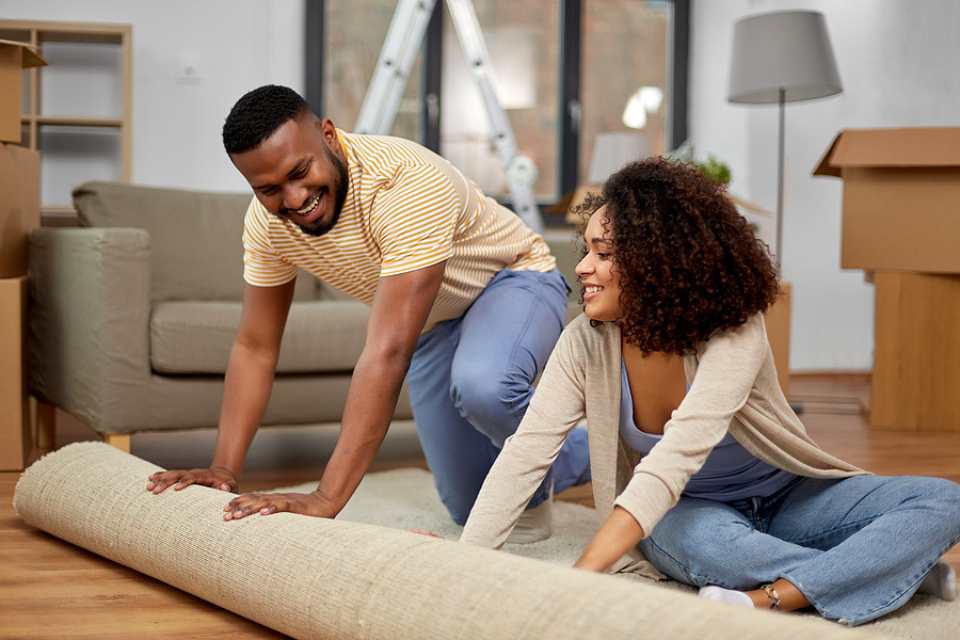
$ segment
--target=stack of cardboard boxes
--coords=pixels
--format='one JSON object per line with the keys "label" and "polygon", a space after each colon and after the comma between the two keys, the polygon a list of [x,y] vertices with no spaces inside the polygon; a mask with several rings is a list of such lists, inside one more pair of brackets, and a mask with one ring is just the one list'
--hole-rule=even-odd
{"label": "stack of cardboard boxes", "polygon": [[835,139],[813,174],[842,177],[843,191],[841,267],[864,270],[876,286],[874,367],[872,376],[871,427],[886,430],[960,432],[960,228],[960,128],[905,128],[843,131]]}
{"label": "stack of cardboard boxes", "polygon": [[24,357],[28,262],[27,253],[29,232],[40,224],[39,154],[21,146],[22,73],[24,68],[46,64],[33,50],[23,44],[0,41],[0,366],[0,470],[18,470],[24,467],[31,443],[29,414],[24,372]]}

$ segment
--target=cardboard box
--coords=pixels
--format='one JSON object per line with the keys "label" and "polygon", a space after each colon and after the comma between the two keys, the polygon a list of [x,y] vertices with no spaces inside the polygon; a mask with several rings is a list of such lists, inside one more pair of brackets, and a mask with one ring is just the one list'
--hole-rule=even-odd
{"label": "cardboard box", "polygon": [[871,384],[871,427],[881,430],[960,433],[960,404],[957,400],[960,379],[960,276],[896,272],[875,272],[875,361]]}
{"label": "cardboard box", "polygon": [[845,130],[836,137],[814,171],[814,175],[842,177],[843,183],[841,267],[845,268],[884,271],[909,271],[960,274],[960,128],[903,128],[899,129]]}
{"label": "cardboard box", "polygon": [[0,144],[0,278],[10,278],[26,275],[28,267],[28,238],[31,231],[40,225],[39,164],[39,153],[16,145]]}
{"label": "cardboard box", "polygon": [[24,337],[26,294],[26,277],[0,279],[0,361],[3,365],[3,372],[0,376],[0,471],[19,470],[24,468],[31,444],[29,415],[24,370]]}
{"label": "cardboard box", "polygon": [[577,187],[568,205],[566,213],[566,222],[573,224],[580,224],[582,221],[573,211],[584,202],[589,194],[599,195],[602,191],[603,185],[588,184]]}
{"label": "cardboard box", "polygon": [[775,303],[768,308],[765,314],[765,321],[768,339],[772,351],[780,385],[785,395],[789,393],[791,315],[792,301],[792,287],[790,283],[781,280],[780,285],[780,294]]}
{"label": "cardboard box", "polygon": [[754,227],[755,235],[770,248],[771,253],[775,252],[776,234],[776,217],[774,213],[754,203],[727,191],[727,196],[733,203],[740,214]]}
{"label": "cardboard box", "polygon": [[47,65],[46,63],[29,44],[5,40],[0,40],[0,141],[21,143],[21,119],[23,86],[22,77],[23,69]]}

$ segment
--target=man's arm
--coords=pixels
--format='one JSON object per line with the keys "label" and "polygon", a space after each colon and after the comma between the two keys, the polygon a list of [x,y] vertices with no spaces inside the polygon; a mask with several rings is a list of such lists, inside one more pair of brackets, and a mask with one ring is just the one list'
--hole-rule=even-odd
{"label": "man's arm", "polygon": [[271,287],[259,287],[248,284],[244,286],[242,319],[231,352],[225,380],[225,388],[218,428],[218,435],[211,469],[178,470],[157,473],[150,476],[147,489],[159,494],[172,484],[177,491],[191,484],[200,484],[228,490],[237,490],[237,478],[242,470],[245,455],[262,418],[270,395],[283,332],[296,284],[292,281],[283,285]]}
{"label": "man's arm", "polygon": [[222,466],[239,475],[242,469],[246,453],[263,416],[272,388],[282,337],[294,292],[295,280],[277,287],[259,287],[245,284],[242,321],[231,354],[226,375],[224,395],[219,423],[218,436],[212,466]]}
{"label": "man's arm", "polygon": [[417,271],[381,279],[372,307],[367,342],[355,368],[344,411],[341,433],[334,451],[326,467],[317,491],[330,505],[334,515],[340,511],[352,495],[372,461],[381,444],[395,410],[401,388],[417,343],[441,285],[445,262]]}
{"label": "man's arm", "polygon": [[250,494],[236,498],[225,509],[228,519],[241,518],[256,512],[264,514],[287,511],[322,517],[335,517],[349,500],[375,457],[389,426],[412,355],[441,285],[445,266],[445,262],[408,273],[381,278],[371,309],[366,343],[354,370],[344,410],[341,431],[334,451],[326,466],[317,490],[312,494]]}

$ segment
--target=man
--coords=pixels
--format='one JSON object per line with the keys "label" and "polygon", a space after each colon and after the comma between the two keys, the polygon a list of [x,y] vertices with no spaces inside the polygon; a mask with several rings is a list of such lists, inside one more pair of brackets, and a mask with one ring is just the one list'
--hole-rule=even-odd
{"label": "man", "polygon": [[[397,138],[346,134],[312,113],[303,98],[288,88],[269,85],[247,93],[234,105],[222,129],[226,152],[255,192],[244,221],[244,290],[242,319],[229,360],[214,458],[210,468],[162,472],[150,476],[147,488],[155,493],[198,484],[236,491],[243,462],[268,401],[298,267],[371,306],[367,340],[353,373],[338,440],[316,491],[310,494],[246,494],[233,499],[225,509],[225,520],[284,511],[332,518],[344,507],[369,467],[385,435],[406,376],[419,438],[441,498],[455,522],[464,523],[485,477],[506,438],[514,432],[527,407],[533,385],[562,330],[567,287],[545,242],[509,211],[483,194],[448,162],[416,144]],[[549,535],[549,493],[589,479],[586,433],[581,430],[568,441],[553,468],[552,475],[531,501],[527,521],[517,528],[517,541],[541,539]]]}

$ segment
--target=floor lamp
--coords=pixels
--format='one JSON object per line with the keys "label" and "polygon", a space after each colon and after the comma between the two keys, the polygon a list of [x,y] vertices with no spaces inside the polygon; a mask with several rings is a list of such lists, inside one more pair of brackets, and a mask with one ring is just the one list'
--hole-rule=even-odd
{"label": "floor lamp", "polygon": [[775,257],[778,274],[782,266],[783,188],[784,180],[785,103],[815,99],[840,93],[842,88],[824,18],[821,13],[810,11],[786,11],[744,17],[735,24],[729,84],[728,102],[744,104],[779,104],[777,210]]}

